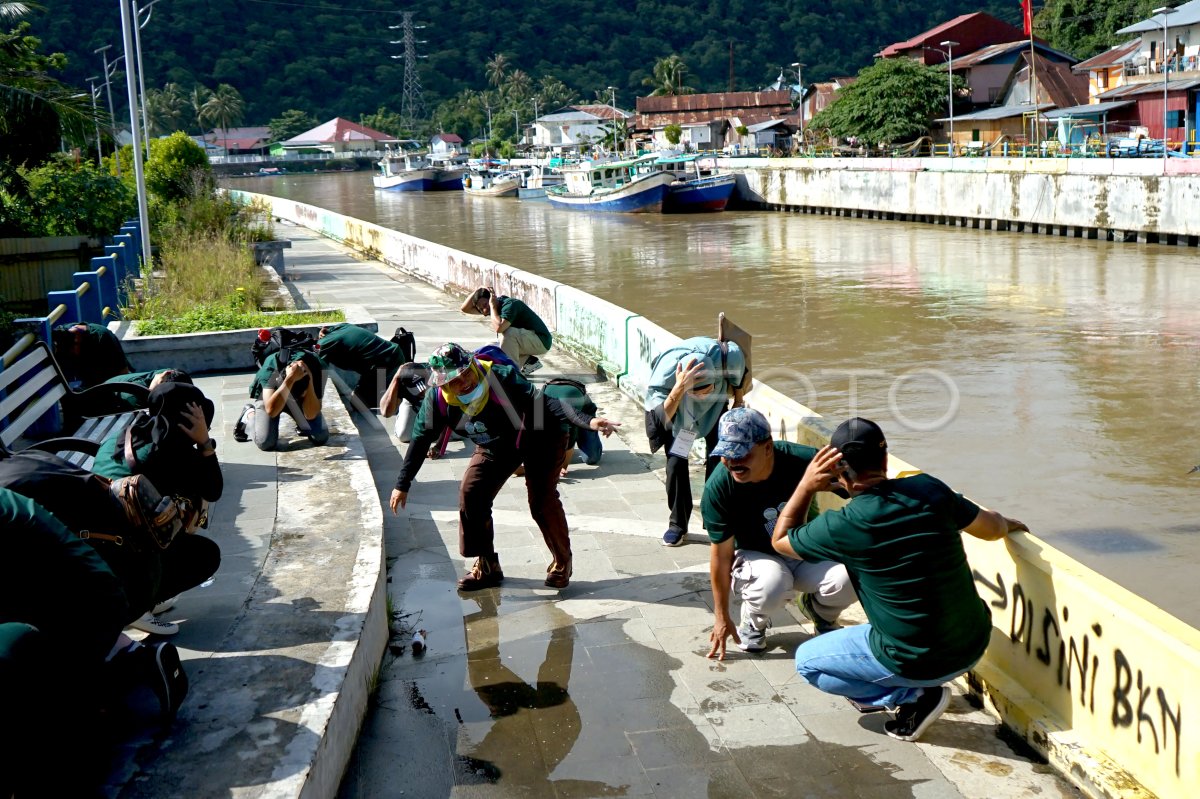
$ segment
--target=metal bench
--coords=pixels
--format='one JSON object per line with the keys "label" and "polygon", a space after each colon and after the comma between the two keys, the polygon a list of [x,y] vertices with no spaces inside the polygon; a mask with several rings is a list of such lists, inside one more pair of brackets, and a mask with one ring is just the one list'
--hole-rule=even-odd
{"label": "metal bench", "polygon": [[[39,340],[0,372],[0,448],[7,452],[34,449],[55,453],[84,468],[89,468],[100,445],[110,433],[124,426],[138,410],[147,407],[149,391],[145,386],[129,383],[102,384],[80,391],[73,390],[47,345]],[[72,434],[30,441],[41,435],[51,435],[62,430],[64,418],[67,426],[76,428]]]}

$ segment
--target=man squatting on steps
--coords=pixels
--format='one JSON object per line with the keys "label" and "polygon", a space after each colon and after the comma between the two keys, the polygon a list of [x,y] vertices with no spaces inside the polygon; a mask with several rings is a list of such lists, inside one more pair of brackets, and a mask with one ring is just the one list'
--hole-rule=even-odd
{"label": "man squatting on steps", "polygon": [[472,568],[457,582],[460,590],[469,591],[498,586],[504,578],[494,544],[492,506],[495,496],[517,467],[523,464],[531,514],[541,531],[552,556],[545,581],[546,586],[559,589],[567,587],[573,568],[567,521],[557,489],[566,440],[558,421],[609,435],[620,425],[600,417],[591,417],[539,391],[512,366],[481,361],[458,345],[449,343],[439,348],[429,360],[431,389],[425,392],[402,468],[389,501],[393,514],[406,505],[408,492],[433,443],[448,426],[477,444],[461,482],[459,505],[460,555],[477,558]]}

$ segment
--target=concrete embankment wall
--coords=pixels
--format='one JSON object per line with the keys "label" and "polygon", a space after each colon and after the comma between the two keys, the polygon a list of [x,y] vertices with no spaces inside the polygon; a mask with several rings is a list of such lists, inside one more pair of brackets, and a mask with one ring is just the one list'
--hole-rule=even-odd
{"label": "concrete embankment wall", "polygon": [[[992,609],[994,628],[989,653],[969,678],[970,687],[996,710],[1001,717],[1089,795],[1103,797],[1191,797],[1200,783],[1200,723],[1191,720],[1200,709],[1200,633],[1028,534],[1005,542],[984,542],[964,536],[980,594]],[[653,354],[680,339],[648,319],[566,285],[496,262],[290,200],[260,197],[272,205],[274,216],[308,227],[460,297],[478,285],[491,285],[501,292],[521,297],[555,329],[556,342],[599,364],[628,394],[642,401]],[[833,426],[811,410],[757,381],[746,400],[770,418],[780,439],[815,445],[826,443]],[[892,457],[894,474],[915,468]]]}
{"label": "concrete embankment wall", "polygon": [[744,202],[778,210],[891,219],[1077,237],[1198,246],[1200,238],[1200,159],[1123,159],[903,158],[891,159],[819,158],[815,159],[724,159],[723,164],[738,172],[738,191]]}

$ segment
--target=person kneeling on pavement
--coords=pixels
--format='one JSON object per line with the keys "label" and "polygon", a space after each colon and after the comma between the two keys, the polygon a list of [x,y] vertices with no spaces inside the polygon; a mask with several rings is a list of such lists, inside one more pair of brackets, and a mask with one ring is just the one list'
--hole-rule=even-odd
{"label": "person kneeling on pavement", "polygon": [[647,391],[645,425],[651,452],[666,448],[666,490],[670,514],[669,525],[662,538],[663,546],[679,546],[685,542],[693,506],[691,482],[689,472],[689,457],[695,438],[704,437],[706,444],[705,478],[710,476],[718,461],[712,454],[717,438],[717,423],[732,395],[734,408],[742,405],[742,389],[745,378],[745,358],[737,344],[706,337],[693,337],[655,355]]}
{"label": "person kneeling on pavement", "polygon": [[508,358],[520,367],[522,374],[528,375],[540,368],[543,363],[535,356],[547,353],[552,344],[552,336],[546,324],[529,306],[519,299],[497,294],[489,288],[480,287],[467,297],[460,309],[464,313],[486,316],[492,330],[498,334],[501,348]]}
{"label": "person kneeling on pavement", "polygon": [[[888,736],[915,742],[948,706],[952,690],[945,684],[972,669],[984,654],[993,632],[990,610],[977,592],[960,532],[988,541],[1001,540],[1014,531],[1028,529],[1023,523],[979,506],[926,473],[893,480],[887,477],[887,445],[882,429],[870,420],[854,417],[837,427],[828,446],[819,449],[777,520],[771,543],[781,556],[832,560],[844,563],[869,621],[804,641],[795,653],[796,670],[808,683],[827,693],[846,697],[859,711],[893,710],[896,717],[884,724]],[[805,522],[813,496],[837,484],[851,498],[845,506]]]}
{"label": "person kneeling on pavement", "polygon": [[[253,403],[245,408],[237,426],[241,433],[240,440],[244,440],[246,429],[252,431],[254,441],[260,450],[267,451],[274,450],[278,445],[280,417],[285,412],[293,419],[300,434],[307,437],[316,445],[323,445],[328,441],[329,431],[322,413],[324,378],[321,361],[314,353],[299,349],[278,351],[267,356],[251,383],[250,393]],[[281,366],[281,354],[289,360]]]}
{"label": "person kneeling on pavement", "polygon": [[429,358],[431,390],[426,392],[414,425],[413,437],[389,502],[393,514],[406,505],[411,485],[424,462],[429,449],[446,428],[454,429],[477,445],[461,481],[459,504],[460,555],[477,558],[472,568],[458,582],[459,590],[470,591],[497,586],[504,580],[494,541],[492,510],[493,500],[518,466],[524,465],[529,507],[552,557],[544,584],[553,588],[566,588],[572,573],[572,558],[567,521],[557,489],[566,438],[557,422],[565,422],[609,436],[619,425],[601,417],[591,417],[536,390],[513,366],[481,361],[457,344],[447,343]]}
{"label": "person kneeling on pavement", "polygon": [[[767,419],[756,410],[743,407],[730,410],[720,420],[718,443],[711,453],[721,460],[706,483],[701,503],[702,516],[710,539],[710,571],[715,617],[708,657],[724,658],[727,639],[732,636],[736,645],[745,652],[763,652],[766,648],[766,633],[771,624],[771,614],[781,609],[796,591],[800,592],[800,607],[819,635],[840,628],[835,621],[842,610],[857,600],[845,567],[830,561],[798,560],[777,555],[770,542],[778,516],[818,450],[811,447],[773,440]],[[741,598],[741,621],[736,631],[728,608],[731,590]],[[809,519],[816,517],[816,508],[811,505]]]}

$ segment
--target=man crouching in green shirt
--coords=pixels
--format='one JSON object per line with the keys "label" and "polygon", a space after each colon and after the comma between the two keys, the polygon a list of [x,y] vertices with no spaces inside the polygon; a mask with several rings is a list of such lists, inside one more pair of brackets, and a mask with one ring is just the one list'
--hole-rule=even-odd
{"label": "man crouching in green shirt", "polygon": [[[869,420],[854,417],[836,428],[829,445],[819,450],[776,522],[772,544],[783,556],[831,560],[845,564],[869,622],[809,639],[796,650],[796,670],[806,681],[825,692],[846,697],[860,710],[895,709],[895,718],[884,723],[889,736],[915,742],[948,705],[951,693],[947,683],[976,666],[989,643],[992,627],[989,609],[977,593],[959,531],[987,540],[999,540],[1015,530],[1028,530],[1023,523],[978,506],[933,477],[921,474],[901,479],[887,478],[887,444],[881,428]],[[828,511],[805,524],[812,497],[832,484],[840,485],[852,498],[840,511]]]}

